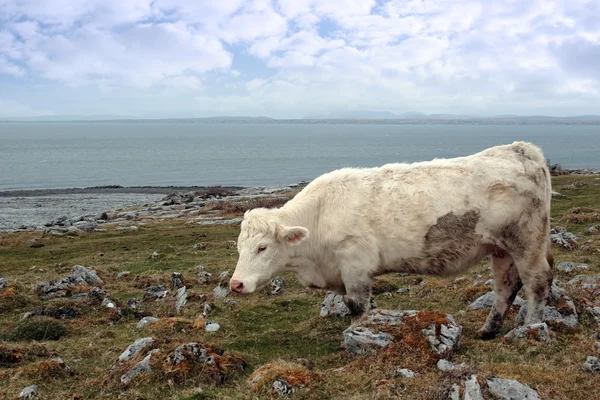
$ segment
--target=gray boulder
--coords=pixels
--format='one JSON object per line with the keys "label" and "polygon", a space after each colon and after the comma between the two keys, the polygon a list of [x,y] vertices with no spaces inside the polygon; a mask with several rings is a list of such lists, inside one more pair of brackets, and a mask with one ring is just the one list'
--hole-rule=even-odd
{"label": "gray boulder", "polygon": [[165,286],[151,286],[146,289],[142,299],[144,301],[154,300],[158,300],[166,297],[168,293],[168,292]]}
{"label": "gray boulder", "polygon": [[403,369],[398,369],[398,374],[403,377],[406,378],[415,378],[416,374],[411,370],[410,369],[402,368]]}
{"label": "gray boulder", "polygon": [[200,284],[206,284],[211,283],[212,279],[212,273],[202,270],[200,272],[199,270],[197,277]]}
{"label": "gray boulder", "polygon": [[98,276],[95,270],[79,265],[75,265],[72,270],[72,274],[67,277],[50,282],[38,285],[35,290],[39,295],[50,298],[51,297],[62,297],[66,295],[67,291],[75,286],[81,285],[102,286],[104,283]]}
{"label": "gray boulder", "polygon": [[136,326],[137,329],[142,329],[147,326],[152,324],[160,320],[159,318],[154,317],[150,316],[146,316],[141,319]]}
{"label": "gray boulder", "polygon": [[[564,294],[564,290],[553,283],[551,287],[548,305],[544,309],[542,315],[542,322],[545,322],[550,325],[564,325],[568,327],[573,328],[578,325],[578,317],[575,305],[571,299]],[[514,321],[519,324],[523,324],[527,313],[528,307],[527,301],[521,305],[521,308]]]}
{"label": "gray boulder", "polygon": [[525,339],[532,339],[545,342],[551,339],[547,323],[536,323],[518,327],[508,332],[504,337],[510,340]]}
{"label": "gray boulder", "polygon": [[600,372],[600,362],[597,357],[592,356],[588,356],[585,363],[583,365],[583,369],[586,370],[593,372]]}
{"label": "gray boulder", "polygon": [[539,400],[539,397],[536,391],[532,389],[527,385],[522,384],[518,381],[511,379],[493,378],[487,380],[488,389],[494,398],[502,400]]}
{"label": "gray boulder", "polygon": [[39,389],[37,385],[32,385],[27,387],[26,387],[19,393],[18,398],[27,399],[34,399],[39,397]]}
{"label": "gray boulder", "polygon": [[343,334],[345,347],[348,352],[352,354],[361,354],[381,348],[393,343],[393,337],[387,333],[382,332],[378,334],[367,328],[361,327],[355,328],[348,328]]}
{"label": "gray boulder", "polygon": [[174,367],[184,361],[199,362],[201,363],[212,364],[215,362],[214,358],[212,356],[208,356],[208,350],[199,343],[195,342],[184,344],[179,346],[168,355],[167,360],[170,364],[171,363]]}
{"label": "gray boulder", "polygon": [[457,365],[445,359],[440,359],[437,364],[438,369],[443,372],[449,372],[458,370],[466,368],[466,366],[464,363],[459,365]]}
{"label": "gray boulder", "polygon": [[[481,296],[468,306],[471,310],[489,309],[492,307],[495,297],[494,291],[490,291]],[[520,306],[526,303],[520,296],[516,296],[516,297],[513,303],[514,306]]]}
{"label": "gray boulder", "polygon": [[344,300],[343,296],[332,292],[328,292],[322,304],[320,313],[320,317],[335,316],[343,317],[351,315],[351,312]]}
{"label": "gray boulder", "polygon": [[95,230],[99,226],[97,223],[90,221],[80,221],[73,224],[74,227],[83,232],[90,232]]}
{"label": "gray boulder", "polygon": [[176,297],[176,303],[175,307],[178,314],[181,313],[182,308],[186,305],[187,301],[187,291],[186,286],[184,286],[178,289],[177,288]]}
{"label": "gray boulder", "polygon": [[7,288],[9,284],[8,280],[2,277],[0,277],[0,294],[5,289]]}
{"label": "gray boulder", "polygon": [[289,383],[285,380],[281,379],[278,379],[273,382],[272,386],[272,390],[282,395],[286,396],[292,394],[295,390],[295,388]]}
{"label": "gray boulder", "polygon": [[463,400],[484,400],[482,395],[481,388],[476,375],[471,375],[471,377],[464,382],[464,393]]}
{"label": "gray boulder", "polygon": [[576,248],[579,237],[569,232],[562,230],[558,230],[552,229],[550,233],[550,238],[552,242],[559,245],[564,248],[569,250],[573,250]]}
{"label": "gray boulder", "polygon": [[[343,332],[345,345],[348,352],[355,354],[362,354],[388,345],[395,342],[400,342],[404,339],[401,337],[393,337],[389,334],[385,332],[379,332],[381,327],[406,324],[407,320],[418,317],[419,313],[413,310],[372,310],[357,323],[347,329]],[[450,353],[459,347],[461,338],[462,328],[454,319],[451,315],[446,315],[445,322],[440,324],[433,323],[427,328],[418,333],[424,336],[434,353],[443,354]]]}
{"label": "gray boulder", "polygon": [[120,355],[118,360],[121,362],[126,361],[133,359],[144,352],[144,351],[150,347],[154,344],[154,339],[151,337],[147,337],[143,338],[137,339],[132,344],[128,346],[124,352]]}
{"label": "gray boulder", "polygon": [[122,375],[120,379],[121,383],[126,384],[130,382],[134,378],[138,376],[152,371],[150,364],[151,357],[160,350],[154,349],[148,353],[144,359],[135,365],[126,373]]}
{"label": "gray boulder", "polygon": [[282,277],[278,276],[270,281],[270,282],[267,289],[269,294],[272,295],[276,295],[280,294],[283,288],[284,283],[284,279]]}
{"label": "gray boulder", "polygon": [[172,275],[172,286],[173,290],[176,290],[181,288],[185,286],[185,283],[184,285],[182,274],[178,272],[173,272]]}
{"label": "gray boulder", "polygon": [[557,267],[558,270],[562,272],[567,272],[567,273],[575,271],[588,269],[589,265],[588,264],[580,263],[564,262],[560,262]]}
{"label": "gray boulder", "polygon": [[224,284],[220,284],[214,288],[213,291],[213,297],[218,298],[224,298],[228,296],[231,292],[231,291],[228,285]]}

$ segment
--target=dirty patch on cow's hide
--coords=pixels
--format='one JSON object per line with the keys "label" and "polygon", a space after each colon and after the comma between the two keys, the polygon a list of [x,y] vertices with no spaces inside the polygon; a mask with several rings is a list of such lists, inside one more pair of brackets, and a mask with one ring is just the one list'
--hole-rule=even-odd
{"label": "dirty patch on cow's hide", "polygon": [[451,212],[439,218],[436,224],[430,227],[424,239],[423,256],[410,258],[403,261],[400,270],[404,272],[421,273],[439,276],[452,274],[456,272],[456,266],[463,260],[468,260],[475,249],[479,247],[482,236],[476,233],[476,226],[480,217],[479,211],[471,210],[462,215],[457,215]]}

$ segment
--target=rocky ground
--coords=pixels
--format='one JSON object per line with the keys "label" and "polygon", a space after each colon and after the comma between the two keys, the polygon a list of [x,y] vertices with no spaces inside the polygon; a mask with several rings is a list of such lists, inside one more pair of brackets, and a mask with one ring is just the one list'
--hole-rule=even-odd
{"label": "rocky ground", "polygon": [[494,297],[488,259],[462,276],[444,279],[394,273],[377,279],[373,287],[376,308],[361,320],[352,321],[340,296],[301,287],[291,274],[276,278],[263,292],[250,296],[232,296],[226,285],[237,258],[235,244],[243,211],[257,206],[281,206],[301,187],[266,189],[202,189],[172,195],[142,207],[77,216],[54,215],[47,223],[0,235],[0,398],[90,399],[95,398],[149,399],[262,399],[267,398],[330,399],[600,399],[600,178],[596,176],[565,175],[554,177],[551,241],[557,262],[554,283],[542,323],[521,327],[527,304],[518,297],[499,337],[489,341],[475,340],[475,332],[483,323]]}

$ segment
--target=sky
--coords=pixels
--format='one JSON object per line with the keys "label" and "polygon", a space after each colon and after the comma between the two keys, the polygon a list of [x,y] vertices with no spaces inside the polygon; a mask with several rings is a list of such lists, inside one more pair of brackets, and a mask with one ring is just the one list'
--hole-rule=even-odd
{"label": "sky", "polygon": [[295,118],[357,111],[445,113],[476,115],[516,114],[568,116],[600,113],[600,0],[191,0],[0,0],[0,118],[46,115],[118,115],[150,118],[215,116],[220,115]]}

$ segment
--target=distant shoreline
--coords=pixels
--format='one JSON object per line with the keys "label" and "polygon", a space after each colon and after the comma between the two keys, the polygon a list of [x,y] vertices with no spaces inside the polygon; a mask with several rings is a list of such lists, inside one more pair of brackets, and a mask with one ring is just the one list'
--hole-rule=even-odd
{"label": "distant shoreline", "polygon": [[220,117],[198,118],[163,118],[149,119],[145,118],[73,119],[54,119],[50,117],[37,119],[0,119],[0,124],[21,123],[76,123],[157,123],[206,124],[305,124],[313,125],[320,124],[395,125],[550,125],[559,125],[567,126],[572,125],[595,126],[600,125],[600,116],[595,115],[585,116],[558,117],[544,116],[511,116],[477,117],[446,115],[426,115],[420,116],[382,118],[357,117],[305,118],[288,118],[278,119],[266,117]]}
{"label": "distant shoreline", "polygon": [[71,194],[169,194],[175,192],[184,192],[205,190],[211,188],[219,188],[231,190],[241,190],[247,188],[243,186],[151,186],[136,186],[126,187],[118,185],[109,185],[105,186],[99,186],[74,188],[22,189],[0,191],[0,197],[30,197]]}

